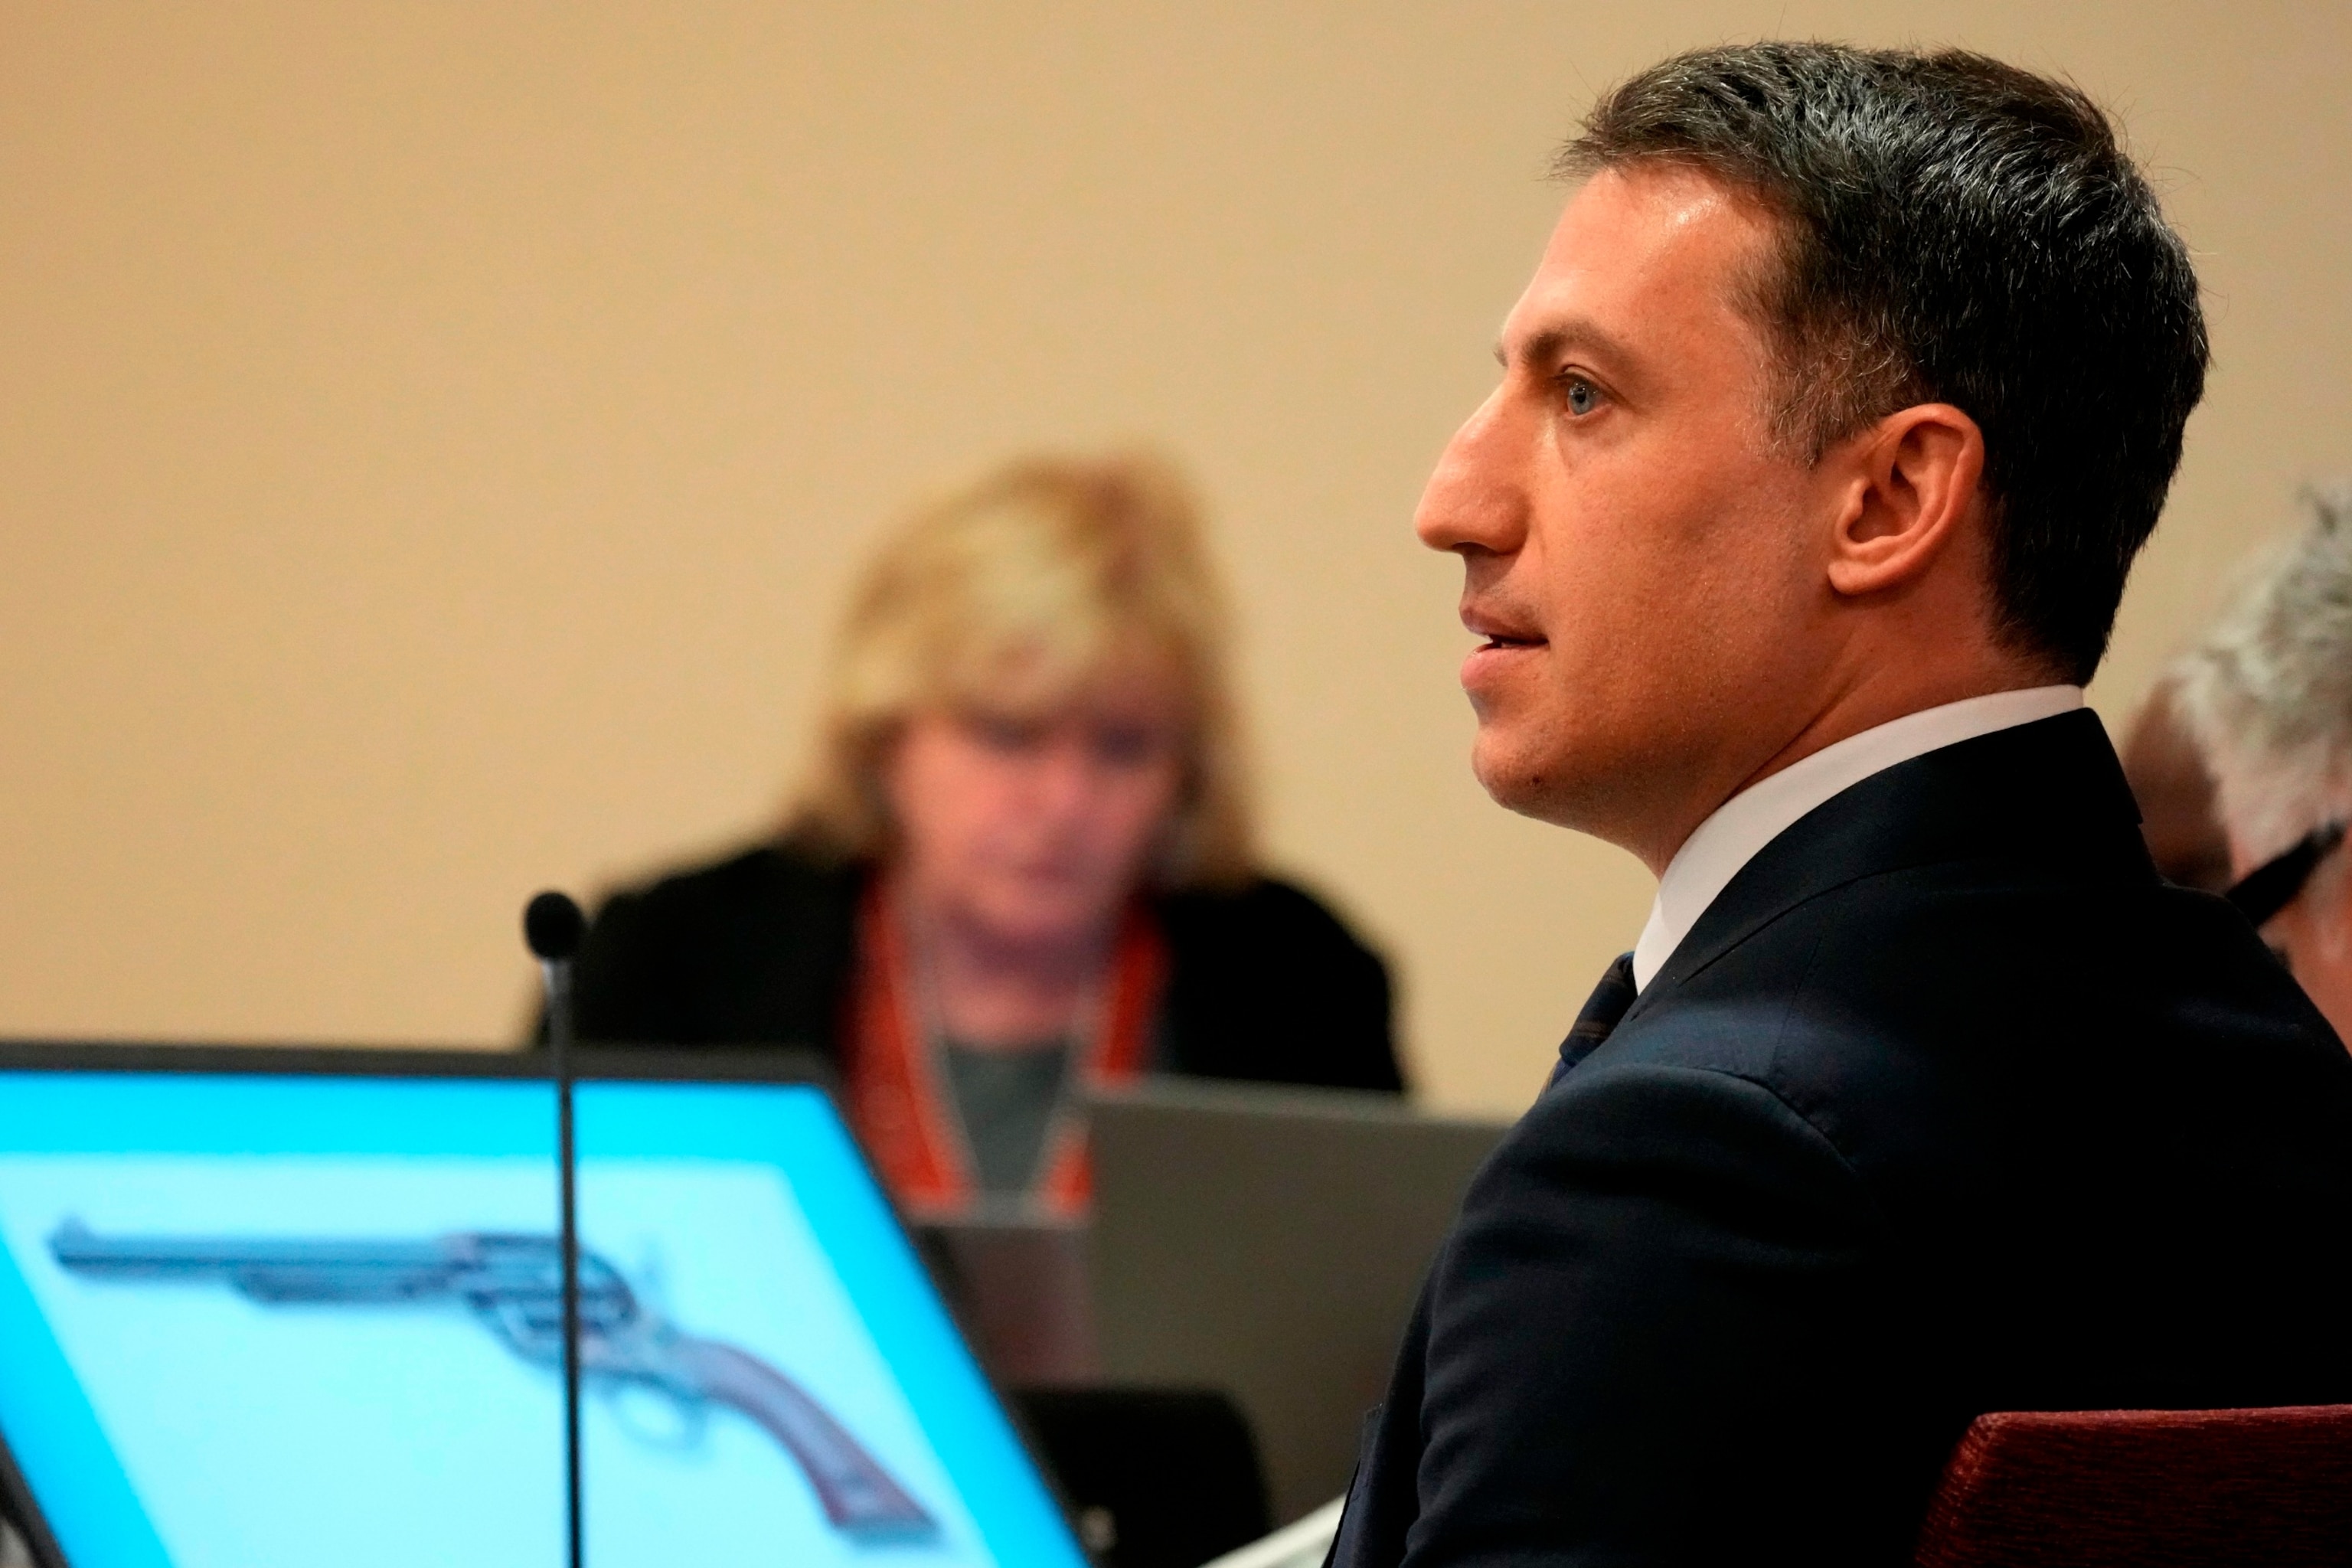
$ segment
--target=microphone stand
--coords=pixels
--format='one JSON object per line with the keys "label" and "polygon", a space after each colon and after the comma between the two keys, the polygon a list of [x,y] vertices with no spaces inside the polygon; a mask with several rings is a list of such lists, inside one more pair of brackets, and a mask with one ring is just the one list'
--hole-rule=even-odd
{"label": "microphone stand", "polygon": [[576,1184],[576,1151],[572,1066],[572,962],[584,932],[585,921],[576,903],[562,892],[549,891],[537,895],[527,908],[524,923],[528,943],[541,962],[547,1012],[547,1032],[557,1106],[563,1401],[564,1405],[567,1563],[570,1568],[583,1568],[583,1519],[581,1406],[581,1310]]}

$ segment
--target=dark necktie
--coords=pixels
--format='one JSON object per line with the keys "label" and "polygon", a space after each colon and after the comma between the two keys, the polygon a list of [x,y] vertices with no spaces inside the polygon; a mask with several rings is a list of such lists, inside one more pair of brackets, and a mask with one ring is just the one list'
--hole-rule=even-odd
{"label": "dark necktie", "polygon": [[1633,953],[1622,953],[1612,964],[1594,989],[1560,1047],[1560,1059],[1546,1087],[1580,1062],[1608,1037],[1635,999],[1637,993],[1633,968]]}

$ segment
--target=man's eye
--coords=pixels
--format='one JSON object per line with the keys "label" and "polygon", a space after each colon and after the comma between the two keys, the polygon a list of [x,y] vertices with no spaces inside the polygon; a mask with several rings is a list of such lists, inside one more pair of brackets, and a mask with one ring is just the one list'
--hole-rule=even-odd
{"label": "man's eye", "polygon": [[1596,410],[1601,401],[1601,393],[1591,383],[1580,377],[1569,377],[1563,383],[1563,395],[1567,407],[1572,416],[1581,416]]}

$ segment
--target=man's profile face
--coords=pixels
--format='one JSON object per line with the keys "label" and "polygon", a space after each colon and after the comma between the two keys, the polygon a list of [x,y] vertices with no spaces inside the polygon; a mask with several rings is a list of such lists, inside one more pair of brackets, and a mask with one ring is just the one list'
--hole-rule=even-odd
{"label": "man's profile face", "polygon": [[1802,633],[1826,595],[1820,563],[1825,500],[1811,470],[1773,440],[1768,345],[1745,300],[1772,254],[1774,221],[1748,200],[1696,172],[1662,166],[1599,174],[1571,199],[1499,342],[1503,382],[1454,437],[1427,487],[1415,523],[1423,542],[1464,558],[1463,621],[1482,640],[1461,671],[1479,724],[1473,767],[1491,795],[1512,809],[1606,837],[1652,858],[1651,826],[1677,792],[1707,795],[1662,852],[1786,742],[1774,726],[1820,673]]}

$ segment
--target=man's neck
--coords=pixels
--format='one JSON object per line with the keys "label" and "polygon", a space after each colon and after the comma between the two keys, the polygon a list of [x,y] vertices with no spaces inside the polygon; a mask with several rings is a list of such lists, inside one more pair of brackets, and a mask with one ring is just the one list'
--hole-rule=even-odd
{"label": "man's neck", "polygon": [[1797,822],[1866,778],[1937,750],[2017,726],[2057,717],[2082,707],[2082,689],[2070,684],[2052,684],[1985,694],[1919,710],[1832,742],[1779,769],[1725,802],[1686,838],[1660,879],[1658,893],[1633,954],[1634,983],[1644,989],[1707,908],[1754,857]]}
{"label": "man's neck", "polygon": [[2049,685],[2059,679],[2044,662],[1991,647],[1957,667],[1948,659],[1920,660],[1908,669],[1896,660],[1870,660],[1853,674],[1829,684],[1820,696],[1761,735],[1743,757],[1727,756],[1725,767],[1685,793],[1671,818],[1655,822],[1655,831],[1627,846],[1660,878],[1692,834],[1727,803],[1764,780],[1834,744],[1906,716],[1977,697]]}

